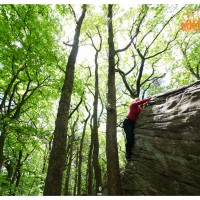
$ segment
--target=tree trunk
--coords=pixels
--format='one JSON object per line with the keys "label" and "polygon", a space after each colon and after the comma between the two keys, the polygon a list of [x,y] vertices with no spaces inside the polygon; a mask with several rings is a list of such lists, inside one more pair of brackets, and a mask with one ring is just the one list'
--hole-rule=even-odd
{"label": "tree trunk", "polygon": [[[43,164],[41,172],[43,175],[45,173],[46,167],[48,161],[49,153],[51,150],[52,143],[52,139],[51,139],[48,144],[45,145],[45,155],[43,157]],[[43,178],[42,179],[43,181]]]}
{"label": "tree trunk", "polygon": [[107,112],[106,133],[106,146],[107,166],[107,170],[108,178],[107,182],[108,188],[108,195],[121,195],[120,179],[119,166],[118,152],[116,126],[117,117],[116,106],[116,98],[115,77],[115,60],[114,58],[115,54],[114,43],[113,38],[114,38],[113,34],[112,17],[112,9],[113,5],[109,4],[108,7],[108,34],[109,56],[108,77],[108,89],[107,101],[108,103],[107,108]]}
{"label": "tree trunk", "polygon": [[0,136],[0,173],[3,165],[4,159],[3,150],[5,139],[3,132],[2,132]]}
{"label": "tree trunk", "polygon": [[71,141],[69,145],[70,145],[69,149],[70,149],[68,160],[67,166],[67,170],[66,174],[65,183],[64,195],[66,196],[69,195],[69,184],[70,176],[72,161],[74,147],[75,131],[75,127],[77,123],[78,119],[78,116],[75,122],[74,122],[72,127],[71,128]]}
{"label": "tree trunk", "polygon": [[141,89],[141,81],[144,67],[145,59],[143,58],[141,58],[141,63],[139,71],[139,74],[136,82],[136,86],[137,96],[139,97]]}
{"label": "tree trunk", "polygon": [[81,195],[82,175],[81,168],[82,170],[82,156],[83,158],[82,154],[83,148],[83,144],[85,137],[86,128],[88,120],[90,116],[90,113],[88,109],[86,108],[88,112],[88,116],[85,120],[84,125],[83,132],[80,144],[79,157],[78,173],[78,182],[77,195]]}
{"label": "tree trunk", "polygon": [[96,194],[100,192],[100,186],[102,189],[102,184],[101,169],[99,163],[99,147],[98,130],[98,104],[99,88],[98,71],[98,61],[97,63],[98,57],[98,51],[96,51],[95,58],[95,86],[94,103],[94,111],[93,118],[94,116],[93,123],[93,128],[92,132],[94,141],[93,158],[93,163],[95,175],[96,183]]}
{"label": "tree trunk", "polygon": [[70,106],[72,92],[74,80],[74,76],[75,64],[78,51],[79,39],[80,32],[83,20],[85,16],[86,10],[86,5],[83,5],[82,13],[77,23],[72,49],[69,56],[68,61],[66,68],[65,80],[63,86],[60,100],[59,105],[57,117],[55,124],[54,136],[52,149],[50,155],[48,170],[44,190],[44,195],[50,195],[48,196],[57,195],[61,195],[62,183],[62,178],[65,164],[66,156],[66,146],[67,134],[68,118]]}
{"label": "tree trunk", "polygon": [[92,195],[93,179],[93,170],[92,159],[94,143],[92,131],[92,117],[91,120],[90,124],[91,134],[91,140],[89,152],[88,156],[88,160],[87,175],[87,189],[88,195]]}
{"label": "tree trunk", "polygon": [[15,182],[15,188],[13,192],[11,188],[11,190],[10,193],[11,191],[10,195],[15,196],[16,192],[16,189],[19,185],[20,180],[21,176],[21,170],[22,162],[21,164],[22,154],[22,150],[20,150],[19,153],[17,162],[15,171],[13,175],[12,179],[10,183],[12,184],[10,185],[14,185]]}
{"label": "tree trunk", "polygon": [[79,154],[79,149],[77,144],[77,151],[76,155],[75,168],[74,183],[73,197],[74,195],[75,197],[77,193],[77,189],[78,175],[78,168]]}

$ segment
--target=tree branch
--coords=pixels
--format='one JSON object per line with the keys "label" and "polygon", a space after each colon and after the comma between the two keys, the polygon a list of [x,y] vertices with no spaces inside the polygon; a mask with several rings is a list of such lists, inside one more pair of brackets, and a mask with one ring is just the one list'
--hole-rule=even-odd
{"label": "tree branch", "polygon": [[166,51],[167,51],[168,48],[171,43],[175,40],[176,40],[177,37],[179,32],[182,30],[180,29],[179,29],[176,34],[174,38],[170,41],[167,43],[167,45],[165,49],[161,51],[156,53],[156,54],[146,57],[145,59],[149,59],[157,56],[160,54],[161,54]]}
{"label": "tree branch", "polygon": [[78,110],[78,109],[81,104],[83,100],[83,98],[82,96],[79,102],[73,110],[69,115],[68,119],[70,119],[75,111]]}
{"label": "tree branch", "polygon": [[70,12],[73,14],[76,24],[78,22],[75,11],[74,10],[72,6],[70,5],[72,4],[67,5],[69,6],[69,8]]}
{"label": "tree branch", "polygon": [[153,76],[155,71],[154,67],[155,63],[159,61],[161,59],[157,59],[152,65],[152,70],[153,68],[151,75],[145,80],[140,84],[140,86],[144,85],[147,81],[149,81],[152,76]]}
{"label": "tree branch", "polygon": [[147,52],[148,50],[153,44],[158,37],[169,23],[175,16],[183,10],[185,6],[180,9],[180,10],[170,17],[170,19],[166,22],[162,28],[158,33],[151,43],[150,44],[146,49]]}
{"label": "tree branch", "polygon": [[[116,50],[115,53],[116,54],[120,52],[126,51],[131,45],[132,44],[134,39],[136,38],[140,31],[140,27],[143,21],[146,16],[146,14],[144,14],[138,25],[136,29],[135,35],[130,37],[132,39],[130,41],[124,48]],[[142,12],[141,11],[138,17],[134,23],[133,21],[132,27],[130,33],[131,34],[132,34],[133,26],[135,23],[139,18]]]}
{"label": "tree branch", "polygon": [[6,100],[8,95],[9,94],[12,87],[15,81],[18,77],[20,72],[24,70],[27,66],[25,63],[20,69],[18,69],[17,73],[14,75],[7,87],[4,93],[4,95],[2,101],[0,105],[0,111],[2,111],[2,109],[5,105]]}

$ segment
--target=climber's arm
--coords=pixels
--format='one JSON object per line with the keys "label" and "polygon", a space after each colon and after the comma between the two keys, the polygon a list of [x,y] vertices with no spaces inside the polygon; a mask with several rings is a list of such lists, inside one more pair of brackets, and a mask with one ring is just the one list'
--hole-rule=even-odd
{"label": "climber's arm", "polygon": [[149,101],[152,97],[150,97],[145,99],[132,103],[135,105],[140,105],[145,103]]}

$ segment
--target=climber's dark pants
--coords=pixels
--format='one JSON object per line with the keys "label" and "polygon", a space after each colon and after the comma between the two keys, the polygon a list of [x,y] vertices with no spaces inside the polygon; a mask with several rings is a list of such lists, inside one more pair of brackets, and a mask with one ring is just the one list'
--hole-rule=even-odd
{"label": "climber's dark pants", "polygon": [[134,143],[134,132],[135,122],[130,119],[126,118],[123,123],[123,127],[126,135],[126,155],[128,155],[128,157],[132,154],[131,151],[132,147],[133,149]]}

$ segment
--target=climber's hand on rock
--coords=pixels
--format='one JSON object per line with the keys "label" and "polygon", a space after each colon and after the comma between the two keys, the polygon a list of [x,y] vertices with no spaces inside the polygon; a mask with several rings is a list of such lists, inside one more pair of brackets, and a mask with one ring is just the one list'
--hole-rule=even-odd
{"label": "climber's hand on rock", "polygon": [[157,98],[158,96],[159,95],[155,95],[151,97],[151,100]]}

